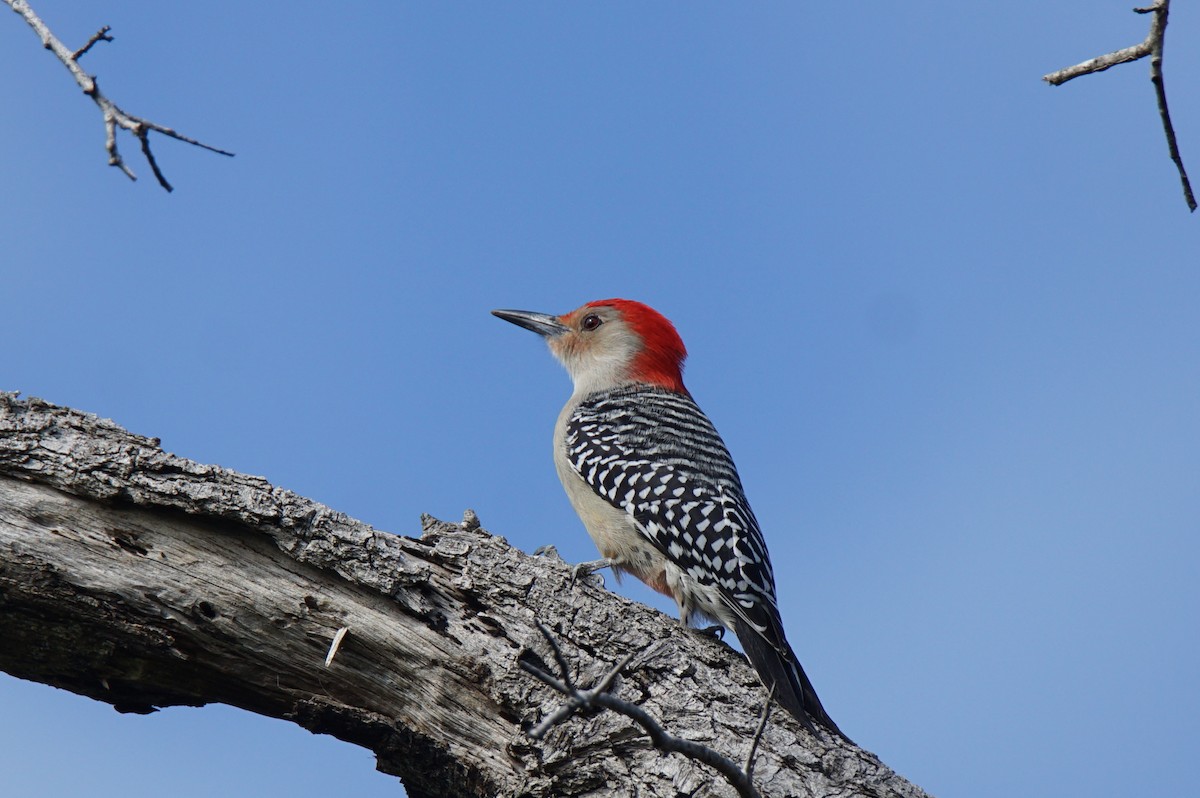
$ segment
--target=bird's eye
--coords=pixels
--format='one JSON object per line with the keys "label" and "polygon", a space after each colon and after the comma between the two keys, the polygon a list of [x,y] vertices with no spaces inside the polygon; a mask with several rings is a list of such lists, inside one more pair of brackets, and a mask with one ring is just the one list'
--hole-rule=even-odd
{"label": "bird's eye", "polygon": [[597,314],[590,314],[584,318],[581,325],[583,330],[588,331],[592,331],[598,328],[602,324],[602,320]]}

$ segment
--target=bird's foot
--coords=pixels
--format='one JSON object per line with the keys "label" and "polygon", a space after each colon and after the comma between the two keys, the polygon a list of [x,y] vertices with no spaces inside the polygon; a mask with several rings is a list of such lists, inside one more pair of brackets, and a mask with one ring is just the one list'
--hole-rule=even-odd
{"label": "bird's foot", "polygon": [[[614,566],[613,560],[606,558],[584,562],[576,564],[572,569],[570,583],[572,587],[578,580],[582,579],[586,580],[593,575],[596,571]],[[603,579],[600,577],[598,586],[603,586]]]}
{"label": "bird's foot", "polygon": [[698,634],[716,640],[723,640],[726,629],[722,624],[715,624],[710,626],[694,629]]}

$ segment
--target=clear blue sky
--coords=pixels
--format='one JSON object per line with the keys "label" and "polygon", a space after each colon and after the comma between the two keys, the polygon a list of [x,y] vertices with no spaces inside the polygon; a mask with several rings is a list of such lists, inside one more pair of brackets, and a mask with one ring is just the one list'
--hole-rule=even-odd
{"label": "clear blue sky", "polygon": [[[177,192],[157,189],[132,139],[120,142],[139,183],[106,166],[99,114],[16,15],[0,13],[2,262],[0,386],[103,415],[185,457],[259,475],[390,531],[415,535],[422,511],[453,520],[471,506],[489,528],[527,551],[552,542],[572,561],[595,556],[552,471],[550,431],[570,383],[535,337],[487,314],[496,306],[563,312],[591,299],[620,295],[649,302],[674,320],[692,352],[686,379],[732,449],[776,562],[785,625],[831,713],[850,735],[921,786],[940,796],[1181,795],[1195,788],[1189,764],[1200,741],[1200,412],[1200,219],[1185,212],[1143,62],[1050,89],[1041,74],[1142,39],[1148,23],[1123,0],[988,4],[684,3],[111,3],[35,1],[35,8],[74,47],[104,23],[117,37],[84,59],[119,105],[238,153],[231,161],[158,138],[154,147]],[[400,795],[363,750],[230,708],[174,709],[139,718],[49,688],[0,677],[0,771],[12,796]],[[1172,17],[1166,66],[1183,153],[1200,181],[1200,13],[1181,2]]]}

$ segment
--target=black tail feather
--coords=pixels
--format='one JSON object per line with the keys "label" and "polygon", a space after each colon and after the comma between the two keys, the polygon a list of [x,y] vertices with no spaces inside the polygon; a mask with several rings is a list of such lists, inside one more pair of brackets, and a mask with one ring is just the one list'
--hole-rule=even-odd
{"label": "black tail feather", "polygon": [[774,644],[746,622],[737,619],[734,630],[751,664],[769,690],[773,689],[775,700],[806,726],[811,731],[815,731],[813,721],[848,742],[853,743],[839,728],[829,716],[822,705],[813,686],[786,640],[778,624],[767,633],[776,632]]}

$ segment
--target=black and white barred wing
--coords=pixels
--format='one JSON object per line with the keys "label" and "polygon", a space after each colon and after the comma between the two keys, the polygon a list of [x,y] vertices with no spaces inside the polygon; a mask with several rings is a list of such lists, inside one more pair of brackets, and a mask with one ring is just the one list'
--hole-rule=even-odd
{"label": "black and white barred wing", "polygon": [[571,465],[598,495],[633,517],[639,530],[695,583],[706,587],[717,586],[728,608],[762,632],[777,619],[772,570],[756,519],[747,502],[732,459],[711,422],[688,395],[642,385],[636,385],[593,394],[578,406],[568,422],[566,444]]}
{"label": "black and white barred wing", "polygon": [[720,603],[732,613],[733,629],[757,673],[776,699],[811,729],[811,718],[845,738],[824,709],[812,685],[786,639],[775,599],[773,575],[758,524],[745,498],[739,477],[723,442],[708,419],[687,395],[637,384],[595,394],[582,401],[568,421],[566,443],[569,462],[596,494],[632,517],[636,527],[696,585],[718,592]]}

